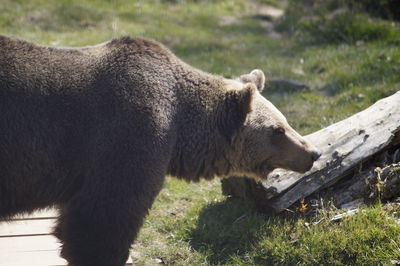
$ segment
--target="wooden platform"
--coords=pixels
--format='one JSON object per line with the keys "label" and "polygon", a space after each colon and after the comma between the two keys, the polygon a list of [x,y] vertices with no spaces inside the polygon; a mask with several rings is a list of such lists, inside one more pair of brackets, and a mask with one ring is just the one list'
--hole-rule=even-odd
{"label": "wooden platform", "polygon": [[[46,266],[50,265],[55,266],[67,265],[67,262],[59,256],[60,248],[60,244],[56,238],[51,234],[52,228],[55,224],[57,213],[54,211],[37,212],[34,215],[16,218],[10,222],[0,222],[0,266]],[[132,265],[131,257],[129,259],[126,265]]]}

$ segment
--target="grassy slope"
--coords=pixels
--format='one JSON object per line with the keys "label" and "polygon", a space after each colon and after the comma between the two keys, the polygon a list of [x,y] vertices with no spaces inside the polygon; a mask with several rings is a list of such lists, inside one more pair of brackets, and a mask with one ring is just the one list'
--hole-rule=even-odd
{"label": "grassy slope", "polygon": [[[284,37],[279,40],[269,39],[258,23],[252,19],[252,11],[245,0],[197,1],[138,1],[118,0],[111,1],[67,0],[54,1],[36,0],[28,1],[2,0],[0,4],[0,33],[26,38],[39,43],[51,45],[74,46],[95,44],[122,35],[139,35],[161,41],[187,62],[204,70],[230,77],[248,72],[254,68],[262,68],[270,78],[282,77],[296,79],[311,85],[311,89],[306,91],[279,91],[272,89],[265,93],[285,114],[296,129],[303,133],[308,133],[339,120],[370,105],[377,100],[398,90],[400,81],[400,55],[398,44],[383,38],[366,41],[359,47],[350,41],[324,42],[317,38],[312,42],[306,42],[298,36],[309,32],[310,38],[323,35],[307,31],[307,25],[300,31],[290,28],[298,18],[292,14],[281,21],[281,28],[297,37]],[[321,215],[326,218],[317,225],[306,226],[304,218],[291,218],[273,215],[267,216],[255,213],[250,202],[227,198],[221,195],[219,180],[189,184],[173,179],[168,179],[162,192],[154,206],[136,243],[132,255],[138,265],[149,265],[162,261],[167,264],[185,265],[214,264],[242,265],[295,264],[360,264],[388,264],[390,259],[400,259],[400,227],[381,206],[370,207],[360,214],[336,224],[327,221],[328,214]],[[382,22],[385,27],[393,27],[394,36],[389,34],[390,40],[399,39],[398,30],[389,23]],[[264,0],[268,3],[279,3],[279,1]]]}

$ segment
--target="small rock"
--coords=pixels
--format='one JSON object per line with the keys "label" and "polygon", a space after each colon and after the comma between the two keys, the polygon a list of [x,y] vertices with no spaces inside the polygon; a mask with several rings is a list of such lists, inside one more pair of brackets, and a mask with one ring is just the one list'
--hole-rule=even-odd
{"label": "small rock", "polygon": [[300,67],[295,67],[291,69],[292,73],[299,75],[305,75],[304,70]]}
{"label": "small rock", "polygon": [[238,24],[239,20],[237,17],[229,16],[224,16],[220,17],[219,21],[219,25],[222,26],[228,26]]}
{"label": "small rock", "polygon": [[267,5],[260,5],[262,6],[258,6],[258,11],[259,15],[266,16],[270,17],[275,20],[279,18],[284,14],[284,10],[279,8],[277,8]]}
{"label": "small rock", "polygon": [[362,46],[366,43],[362,40],[358,40],[357,42],[356,40],[356,46]]}
{"label": "small rock", "polygon": [[165,264],[162,258],[158,258],[154,259],[154,261],[158,264]]}

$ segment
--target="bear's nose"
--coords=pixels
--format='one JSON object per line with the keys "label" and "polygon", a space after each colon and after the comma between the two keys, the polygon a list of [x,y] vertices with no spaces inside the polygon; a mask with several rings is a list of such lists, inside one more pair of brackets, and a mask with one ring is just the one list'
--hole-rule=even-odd
{"label": "bear's nose", "polygon": [[313,151],[312,156],[313,161],[315,161],[319,159],[321,155],[321,153],[319,152],[314,152]]}

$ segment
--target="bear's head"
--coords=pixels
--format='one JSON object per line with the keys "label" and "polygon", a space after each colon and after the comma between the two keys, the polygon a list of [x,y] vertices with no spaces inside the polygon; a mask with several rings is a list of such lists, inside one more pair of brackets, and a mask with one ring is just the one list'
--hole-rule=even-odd
{"label": "bear's head", "polygon": [[222,131],[228,139],[233,150],[230,154],[231,171],[238,175],[245,175],[253,177],[257,179],[265,179],[271,171],[277,168],[281,168],[303,173],[311,169],[314,162],[321,156],[315,147],[294,130],[288,123],[284,116],[271,102],[261,95],[265,81],[264,73],[260,70],[253,70],[250,74],[244,75],[235,80],[229,80],[228,90],[226,112],[228,118],[224,120]]}

